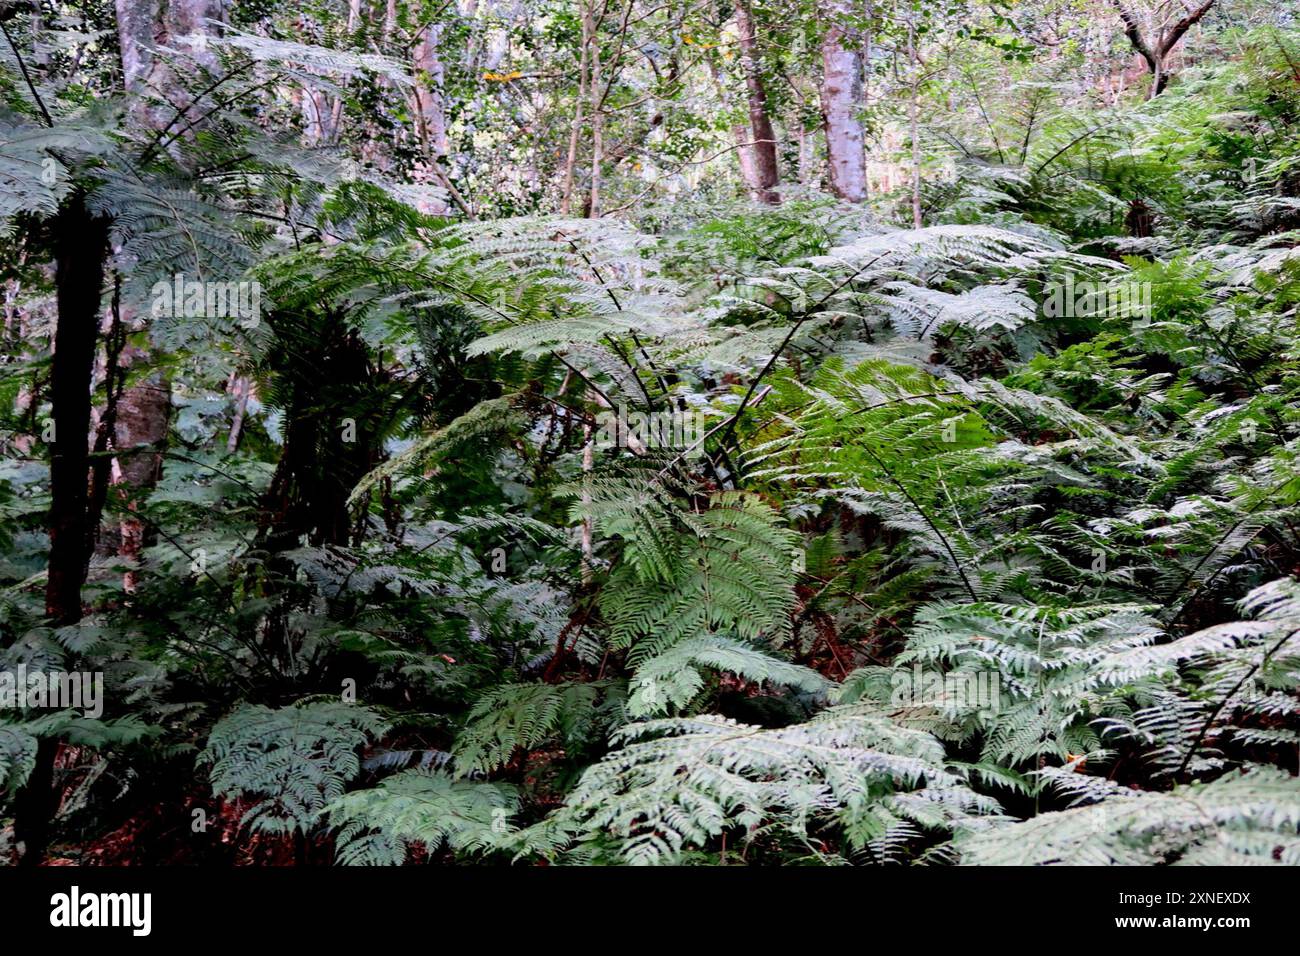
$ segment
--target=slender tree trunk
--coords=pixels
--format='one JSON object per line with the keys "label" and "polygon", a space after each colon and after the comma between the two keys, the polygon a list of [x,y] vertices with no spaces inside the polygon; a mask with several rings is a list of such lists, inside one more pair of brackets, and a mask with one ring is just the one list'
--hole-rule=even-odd
{"label": "slender tree trunk", "polygon": [[[751,132],[747,123],[737,122],[731,126],[731,135],[734,142],[742,181],[750,197],[757,201],[759,197],[758,174],[751,145]],[[710,72],[718,99],[724,112],[731,114],[733,103],[716,63],[710,60],[709,64]]]}
{"label": "slender tree trunk", "polygon": [[[442,163],[449,153],[449,143],[444,91],[445,81],[445,69],[438,50],[441,37],[441,25],[430,23],[420,28],[413,54],[413,63],[416,73],[416,81],[413,95],[418,135],[424,159],[435,179],[451,191],[443,173]],[[421,212],[437,215],[445,215],[449,208],[445,202],[422,204]]]}
{"label": "slender tree trunk", "polygon": [[[379,125],[372,116],[366,119],[366,134],[361,149],[362,162],[383,173],[391,172],[393,158],[390,151],[385,148],[388,137],[384,136]],[[390,54],[393,35],[396,33],[398,12],[396,0],[386,0],[384,15],[381,25],[378,47],[381,53]],[[396,95],[392,81],[386,75],[376,79],[384,96]]]}
{"label": "slender tree trunk", "polygon": [[[50,544],[45,599],[47,616],[55,627],[76,624],[82,617],[82,589],[87,571],[89,531],[88,501],[91,392],[105,263],[108,251],[108,221],[91,216],[80,193],[72,195],[52,224],[56,261],[55,280],[58,318],[55,332],[50,391],[54,432],[51,444],[51,507],[49,521]],[[40,738],[35,767],[14,802],[15,837],[23,846],[22,866],[34,866],[44,859],[59,798],[54,788],[54,766],[59,743],[51,738]]]}
{"label": "slender tree trunk", "polygon": [[54,785],[55,767],[60,745],[55,738],[43,737],[38,739],[35,763],[23,789],[16,794],[13,804],[15,841],[23,846],[23,854],[19,860],[19,867],[33,867],[43,862],[48,847],[53,819],[58,810],[59,798]]}
{"label": "slender tree trunk", "polygon": [[[583,518],[581,524],[581,556],[580,575],[584,588],[591,585],[593,578],[593,522],[589,515]],[[589,476],[594,467],[594,446],[592,426],[588,424],[583,427],[584,443],[583,447],[582,468],[584,475],[582,501],[584,505],[590,505],[591,499],[590,480]]]}
{"label": "slender tree trunk", "polygon": [[309,88],[303,88],[301,101],[304,129],[304,141],[307,146],[314,147],[326,145],[332,140],[334,133],[330,122],[332,111],[328,96],[324,92]]}
{"label": "slender tree trunk", "polygon": [[[426,164],[441,170],[441,164],[449,152],[449,144],[444,95],[445,71],[438,49],[441,37],[441,25],[429,23],[420,29],[413,54],[413,62],[417,78],[414,94],[419,135]],[[448,207],[441,203],[441,208],[421,210],[435,214],[444,214]]]}
{"label": "slender tree trunk", "polygon": [[89,468],[88,443],[91,415],[91,381],[98,329],[100,302],[108,244],[108,222],[91,216],[80,195],[73,197],[54,222],[56,234],[56,286],[59,318],[56,330],[51,379],[54,432],[51,471],[50,557],[46,593],[46,614],[57,624],[75,623],[81,616],[81,590],[86,570],[88,530],[85,526]]}
{"label": "slender tree trunk", "polygon": [[566,216],[571,215],[578,150],[587,96],[589,50],[591,43],[590,14],[584,4],[579,71],[579,86],[570,133],[564,176],[564,184],[560,207],[560,214]]}
{"label": "slender tree trunk", "polygon": [[[304,125],[304,143],[310,147],[326,146],[337,142],[344,98],[304,84],[299,102]],[[361,0],[350,0],[345,30],[349,36],[355,32],[361,17]],[[319,73],[315,70],[308,70],[315,75]]]}
{"label": "slender tree trunk", "polygon": [[779,180],[775,134],[767,109],[767,97],[761,70],[755,23],[747,0],[738,0],[735,10],[736,21],[746,84],[752,141],[753,180],[751,190],[759,201],[771,204],[779,203],[779,196],[776,190]]}
{"label": "slender tree trunk", "polygon": [[858,55],[845,46],[846,31],[837,18],[846,12],[845,0],[829,0],[826,9],[831,17],[822,44],[823,75],[822,92],[822,106],[828,157],[829,186],[832,193],[851,202],[861,202],[867,197],[863,129],[855,113],[861,90],[861,70]]}
{"label": "slender tree trunk", "polygon": [[237,374],[233,377],[230,387],[230,391],[236,402],[234,415],[231,428],[227,442],[227,454],[234,454],[238,449],[243,430],[244,421],[250,396],[251,382],[247,377]]}
{"label": "slender tree trunk", "polygon": [[[342,94],[332,97],[329,123],[331,144],[337,141],[343,110],[344,100]],[[346,30],[349,36],[355,35],[359,27],[362,19],[362,0],[349,0],[349,12],[347,20]]]}
{"label": "slender tree trunk", "polygon": [[800,122],[797,135],[798,149],[798,180],[801,185],[808,184],[812,167],[812,154],[811,131],[806,128],[803,123]]}
{"label": "slender tree trunk", "polygon": [[590,190],[586,213],[588,218],[598,219],[601,214],[601,203],[602,170],[604,159],[603,137],[604,131],[603,115],[604,95],[601,84],[601,65],[599,44],[594,42],[594,35],[589,58],[590,64],[590,76],[589,87],[592,131],[592,149]]}
{"label": "slender tree trunk", "polygon": [[[155,372],[125,391],[117,404],[114,445],[118,452],[114,480],[120,491],[124,514],[121,520],[119,554],[127,565],[123,585],[126,592],[135,592],[138,575],[136,569],[145,542],[145,525],[133,514],[140,509],[140,491],[154,487],[161,476],[163,450],[169,431],[171,412],[171,386],[166,374]],[[133,357],[133,361],[147,361],[148,355],[138,354]]]}
{"label": "slender tree trunk", "polygon": [[908,27],[908,48],[910,79],[909,111],[912,169],[911,196],[913,228],[918,229],[922,227],[921,185],[921,164],[919,126],[919,88],[920,68],[917,55],[914,23],[909,20]]}

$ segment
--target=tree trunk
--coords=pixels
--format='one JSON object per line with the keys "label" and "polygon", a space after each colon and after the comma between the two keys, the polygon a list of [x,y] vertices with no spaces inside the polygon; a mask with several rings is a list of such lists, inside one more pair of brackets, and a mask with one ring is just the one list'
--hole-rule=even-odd
{"label": "tree trunk", "polygon": [[[82,592],[89,554],[88,500],[91,388],[108,242],[108,221],[90,215],[79,192],[69,199],[52,224],[56,265],[55,278],[58,317],[54,340],[50,391],[54,429],[50,458],[51,478],[50,543],[45,600],[47,616],[55,627],[75,624],[82,618]],[[43,860],[49,841],[51,822],[58,800],[54,787],[54,765],[59,742],[41,737],[34,769],[14,801],[15,837],[23,846],[22,866],[34,866]]]}
{"label": "tree trunk", "polygon": [[1154,234],[1154,212],[1141,198],[1136,198],[1130,202],[1125,219],[1126,227],[1130,236],[1136,238],[1151,238]]}
{"label": "tree trunk", "polygon": [[[440,24],[427,24],[420,29],[413,53],[413,63],[416,73],[416,81],[413,95],[418,134],[425,162],[434,179],[450,190],[450,183],[444,179],[442,164],[449,152],[449,144],[444,95],[445,69],[438,52],[441,32]],[[421,203],[421,211],[433,215],[445,215],[450,207],[444,202]]]}
{"label": "tree trunk", "polygon": [[829,188],[834,195],[851,202],[861,202],[867,197],[863,129],[854,112],[861,93],[861,72],[858,54],[845,47],[846,30],[835,18],[844,14],[847,9],[843,0],[830,0],[826,10],[832,18],[827,28],[822,45],[823,72],[822,107],[828,158]]}
{"label": "tree trunk", "polygon": [[24,787],[16,794],[13,804],[15,841],[23,846],[23,853],[18,862],[19,867],[33,867],[43,862],[49,842],[53,818],[58,809],[59,798],[54,785],[56,759],[59,751],[59,741],[43,736],[38,741],[35,763]]}
{"label": "tree trunk", "polygon": [[913,228],[919,230],[922,226],[920,138],[919,125],[919,88],[920,66],[917,55],[914,24],[909,19],[908,28],[908,48],[910,79],[909,102],[909,118],[911,145],[912,172],[911,181],[911,197]]}
{"label": "tree trunk", "polygon": [[[389,375],[376,366],[363,339],[338,313],[315,317],[291,317],[272,313],[267,318],[277,334],[277,356],[273,364],[282,389],[290,396],[285,411],[285,439],[279,463],[262,503],[263,525],[258,538],[272,551],[295,546],[304,535],[313,546],[348,544],[353,531],[347,499],[359,480],[379,463],[383,451],[376,421],[369,418],[381,409]],[[332,410],[345,408],[360,418],[336,418]]]}
{"label": "tree trunk", "polygon": [[1127,37],[1134,49],[1142,58],[1152,76],[1151,87],[1148,98],[1153,99],[1165,90],[1169,79],[1168,62],[1172,51],[1189,29],[1201,20],[1213,7],[1215,0],[1205,0],[1192,9],[1185,9],[1185,15],[1166,30],[1161,24],[1153,27],[1149,34],[1143,30],[1143,26],[1135,13],[1126,5],[1125,0],[1114,0]]}
{"label": "tree trunk", "polygon": [[590,187],[586,211],[586,217],[594,219],[601,217],[601,205],[602,173],[604,158],[603,136],[604,132],[603,113],[604,94],[601,87],[601,70],[600,47],[593,28],[593,40],[589,57],[590,68],[589,89],[592,132],[592,149]]}
{"label": "tree trunk", "polygon": [[575,175],[581,131],[587,95],[589,52],[592,40],[591,19],[587,8],[584,4],[583,13],[579,73],[579,84],[571,127],[564,176],[564,183],[560,206],[560,215],[565,216],[571,215]]}
{"label": "tree trunk", "polygon": [[[742,181],[750,197],[755,200],[759,199],[758,175],[751,144],[751,133],[748,123],[736,122],[731,127],[731,135],[733,139]],[[709,64],[710,73],[719,102],[724,113],[730,114],[733,105],[717,63],[710,59]]]}
{"label": "tree trunk", "polygon": [[[118,453],[113,483],[118,486],[126,514],[121,521],[119,554],[129,567],[124,576],[124,590],[134,593],[138,576],[134,569],[144,545],[144,524],[131,514],[139,509],[138,491],[154,487],[161,476],[163,448],[169,431],[171,408],[171,383],[163,373],[153,373],[147,379],[132,386],[123,393],[116,409],[114,446]],[[148,360],[146,354],[133,355],[135,361]]]}
{"label": "tree trunk", "polygon": [[[192,36],[206,37],[214,35],[209,21],[224,21],[223,0],[114,0],[118,36],[127,91],[136,95],[131,108],[133,115],[144,124],[157,128],[169,120],[173,111],[186,105],[184,92],[171,67],[164,59],[155,56],[156,49],[164,47],[185,52],[189,59],[212,71],[219,65],[215,52],[200,40],[196,43],[185,38]],[[142,97],[148,91],[166,98],[172,105],[150,107]]]}
{"label": "tree trunk", "polygon": [[246,415],[252,384],[250,379],[244,376],[236,374],[232,378],[229,389],[236,402],[234,415],[227,442],[227,454],[234,454],[238,449],[243,430],[244,420]]}
{"label": "tree trunk", "polygon": [[81,618],[81,592],[87,561],[88,439],[91,416],[91,381],[99,322],[100,302],[108,244],[108,225],[105,220],[92,217],[84,205],[84,196],[74,196],[54,221],[58,315],[51,376],[54,435],[51,468],[50,558],[46,592],[46,614],[58,625],[74,623]]}
{"label": "tree trunk", "polygon": [[752,193],[758,201],[773,204],[780,202],[776,190],[779,180],[775,134],[768,114],[766,90],[763,82],[754,18],[746,0],[738,0],[735,13],[747,91],[751,139],[752,180],[749,184]]}

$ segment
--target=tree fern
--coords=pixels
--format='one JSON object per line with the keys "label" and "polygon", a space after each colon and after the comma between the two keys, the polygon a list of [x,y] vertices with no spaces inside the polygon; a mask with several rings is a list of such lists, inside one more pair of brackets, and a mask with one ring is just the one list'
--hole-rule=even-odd
{"label": "tree fern", "polygon": [[272,833],[305,833],[316,825],[318,816],[326,806],[343,795],[344,787],[360,773],[359,750],[386,730],[387,722],[363,706],[329,701],[304,702],[277,710],[260,705],[243,705],[214,726],[200,761],[210,766],[210,778],[215,793],[228,799],[251,801],[240,822],[256,831]]}
{"label": "tree fern", "polygon": [[408,770],[385,779],[375,788],[356,791],[335,798],[322,812],[336,833],[338,862],[345,865],[396,865],[404,862],[414,845],[431,855],[445,846],[454,853],[470,853],[498,846],[513,830],[508,818],[516,811],[517,800],[512,787],[500,784],[457,779],[438,771]]}
{"label": "tree fern", "polygon": [[942,748],[930,735],[895,725],[882,714],[859,706],[828,710],[810,722],[779,729],[763,729],[712,716],[658,720],[629,725],[614,737],[623,746],[587,771],[554,819],[540,825],[549,838],[593,844],[626,863],[668,863],[689,846],[705,846],[728,831],[772,823],[805,841],[820,826],[843,826],[851,842],[861,847],[903,821],[925,828],[944,828],[956,820],[994,811],[995,805],[965,788],[960,777],[942,769]]}
{"label": "tree fern", "polygon": [[20,726],[1,726],[0,731],[0,793],[9,799],[21,788],[34,766],[38,741]]}
{"label": "tree fern", "polygon": [[[956,841],[963,863],[977,865],[1149,865],[1164,863],[1187,865],[1297,864],[1300,860],[1300,794],[1291,775],[1272,768],[1255,767],[1240,775],[1232,774],[1211,782],[1180,786],[1167,793],[1133,793],[1122,788],[1092,788],[1075,794],[1080,806],[1043,814],[1026,821],[1002,824],[961,834]],[[1071,774],[1049,777],[1054,785],[1072,789]]]}
{"label": "tree fern", "polygon": [[466,718],[467,726],[458,736],[454,748],[454,757],[459,773],[489,772],[505,765],[517,751],[535,748],[554,739],[567,746],[578,745],[606,732],[611,724],[619,720],[623,699],[622,689],[607,683],[592,682],[571,684],[505,684],[493,688],[478,699]]}

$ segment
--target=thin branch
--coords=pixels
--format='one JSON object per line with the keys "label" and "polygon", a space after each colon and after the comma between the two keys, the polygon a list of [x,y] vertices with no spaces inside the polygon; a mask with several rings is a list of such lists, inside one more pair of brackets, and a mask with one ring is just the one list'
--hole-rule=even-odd
{"label": "thin branch", "polygon": [[898,489],[927,524],[939,539],[949,556],[972,602],[978,602],[979,598],[970,581],[950,542],[926,511],[869,445],[865,444],[862,447],[884,472],[889,479]]}
{"label": "thin branch", "polygon": [[0,21],[0,29],[3,33],[14,55],[26,84],[47,126],[52,128],[54,124],[51,116],[36,88],[23,58],[7,28],[4,23]]}
{"label": "thin branch", "polygon": [[740,418],[761,381],[772,368],[801,326],[818,312],[824,304],[841,291],[884,256],[882,253],[852,273],[801,315],[792,325],[786,336],[751,384],[737,411],[731,418],[719,444],[724,447],[731,441]]}
{"label": "thin branch", "polygon": [[1177,773],[1180,777],[1185,772],[1192,758],[1215,719],[1240,688],[1278,651],[1293,637],[1300,632],[1300,629],[1294,629],[1287,633],[1262,656],[1260,660],[1250,667],[1208,715],[1179,766]]}

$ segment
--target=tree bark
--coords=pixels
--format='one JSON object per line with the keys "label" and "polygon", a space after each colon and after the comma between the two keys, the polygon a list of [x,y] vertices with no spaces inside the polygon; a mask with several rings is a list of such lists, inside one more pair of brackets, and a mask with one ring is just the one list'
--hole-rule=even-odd
{"label": "tree bark", "polygon": [[[419,31],[412,58],[416,79],[413,95],[418,135],[425,161],[436,180],[450,189],[442,173],[442,163],[449,153],[449,143],[444,94],[445,70],[438,51],[442,26],[430,23],[423,26]],[[450,207],[444,202],[422,203],[421,211],[433,215],[445,215]]]}
{"label": "tree bark", "polygon": [[579,84],[571,127],[564,176],[564,183],[560,206],[560,215],[565,216],[571,215],[575,175],[580,137],[587,94],[589,53],[592,40],[591,19],[588,9],[584,4],[579,70]]}
{"label": "tree bark", "polygon": [[[295,546],[304,535],[313,546],[349,544],[353,531],[348,500],[353,487],[382,459],[382,445],[376,421],[364,416],[379,408],[390,376],[376,365],[364,341],[341,314],[329,313],[320,316],[292,317],[270,313],[268,321],[276,331],[278,352],[273,365],[290,400],[285,410],[285,439],[280,461],[262,503],[263,523],[258,540],[273,552]],[[332,410],[349,407],[361,409],[362,417],[349,420],[335,418]]]}
{"label": "tree bark", "polygon": [[[196,42],[186,38],[193,36],[203,38],[214,35],[210,21],[224,21],[224,0],[114,0],[117,26],[126,90],[137,97],[130,108],[138,120],[156,129],[170,118],[170,111],[186,105],[183,89],[170,64],[156,54],[157,49],[165,47],[185,52],[191,60],[209,70],[217,66],[216,54],[200,39]],[[149,91],[167,97],[171,107],[151,107],[143,97]]]}
{"label": "tree bark", "polygon": [[227,454],[233,454],[238,450],[251,391],[251,381],[245,376],[236,374],[232,378],[229,390],[235,401],[235,411],[227,442]]}
{"label": "tree bark", "polygon": [[73,197],[54,221],[58,318],[51,375],[54,434],[51,468],[50,558],[46,592],[46,613],[56,625],[74,623],[81,618],[81,590],[86,571],[88,530],[86,526],[89,464],[88,444],[91,416],[91,381],[99,322],[101,296],[108,245],[108,221],[90,216],[81,194]]}
{"label": "tree bark", "polygon": [[1148,98],[1153,99],[1164,91],[1169,81],[1168,59],[1172,51],[1189,29],[1203,18],[1214,5],[1215,0],[1204,0],[1197,6],[1189,10],[1166,31],[1162,25],[1152,29],[1150,38],[1144,33],[1142,24],[1134,11],[1129,8],[1123,0],[1114,0],[1126,34],[1135,51],[1141,56],[1152,76],[1152,83]]}
{"label": "tree bark", "polygon": [[851,202],[862,202],[867,196],[863,129],[855,114],[856,103],[861,99],[861,72],[858,54],[845,46],[846,31],[838,19],[848,11],[844,0],[829,0],[826,9],[831,18],[822,42],[823,77],[822,90],[822,108],[827,146],[829,188],[834,195]]}
{"label": "tree bark", "polygon": [[586,216],[593,219],[600,218],[601,208],[602,173],[604,158],[603,137],[604,133],[603,110],[603,92],[601,88],[601,63],[599,42],[594,42],[590,54],[590,101],[592,133],[592,152],[589,196],[586,208]]}
{"label": "tree bark", "polygon": [[58,795],[54,787],[55,767],[60,743],[54,738],[42,737],[38,741],[35,763],[25,785],[15,796],[13,804],[15,841],[23,846],[23,852],[18,862],[19,867],[34,867],[44,861],[50,838],[53,818],[58,808]]}
{"label": "tree bark", "polygon": [[[750,144],[752,135],[748,123],[737,122],[731,125],[731,135],[733,139],[742,181],[751,198],[758,200],[758,176],[753,154]],[[733,104],[722,75],[716,62],[711,59],[709,63],[710,73],[719,102],[723,111],[730,115]]]}
{"label": "tree bark", "polygon": [[914,25],[909,18],[908,27],[909,87],[909,118],[912,168],[911,179],[911,197],[913,228],[919,230],[922,226],[921,181],[921,165],[919,119],[919,89],[920,67],[917,54]]}
{"label": "tree bark", "polygon": [[[113,446],[118,453],[113,483],[118,487],[125,513],[121,521],[119,554],[127,564],[123,585],[126,592],[134,592],[138,583],[135,568],[144,545],[145,529],[143,523],[132,514],[139,509],[139,491],[154,487],[161,476],[163,450],[169,431],[171,412],[171,384],[164,373],[151,373],[146,380],[127,388],[117,404]],[[146,361],[148,356],[142,353],[131,357],[137,361]]]}
{"label": "tree bark", "polygon": [[[55,280],[58,318],[54,336],[50,392],[54,430],[50,459],[51,479],[50,542],[45,599],[47,617],[54,626],[74,625],[82,618],[82,592],[89,555],[89,451],[88,444],[91,416],[91,391],[105,264],[109,246],[108,221],[91,215],[80,192],[74,194],[51,224],[56,265]],[[35,866],[44,859],[59,798],[54,788],[54,766],[59,743],[51,738],[40,738],[34,769],[14,802],[15,839],[23,845],[22,866]]]}
{"label": "tree bark", "polygon": [[752,179],[749,183],[751,194],[759,201],[771,204],[779,203],[779,196],[776,190],[779,180],[775,133],[767,110],[767,97],[761,70],[755,22],[747,0],[737,0],[735,15],[747,92],[751,139],[750,154]]}

